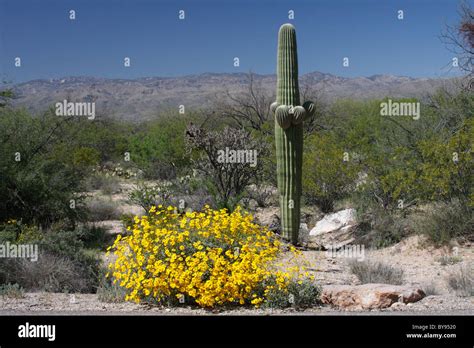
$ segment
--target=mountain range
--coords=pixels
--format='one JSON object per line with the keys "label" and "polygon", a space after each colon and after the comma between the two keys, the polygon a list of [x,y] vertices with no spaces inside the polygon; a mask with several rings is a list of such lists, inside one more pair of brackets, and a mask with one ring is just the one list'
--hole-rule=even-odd
{"label": "mountain range", "polygon": [[[248,89],[250,78],[248,73],[204,73],[197,75],[190,75],[179,77],[148,77],[133,79],[113,79],[90,77],[67,77],[56,79],[46,79],[34,80],[10,86],[15,94],[14,105],[26,107],[30,111],[36,113],[44,111],[65,99],[69,101],[95,101],[98,115],[104,114],[115,118],[138,121],[156,117],[161,109],[178,108],[182,104],[188,109],[208,107],[213,104],[219,96],[228,93],[236,95]],[[417,78],[388,75],[376,75],[368,77],[347,78],[319,72],[313,72],[300,76],[300,87],[307,86],[318,92],[318,96],[323,99],[332,100],[340,98],[367,99],[389,97],[394,98],[413,97],[422,98],[439,88],[453,86],[455,79]],[[254,85],[267,95],[274,95],[276,84],[276,75],[266,75],[252,74]]]}

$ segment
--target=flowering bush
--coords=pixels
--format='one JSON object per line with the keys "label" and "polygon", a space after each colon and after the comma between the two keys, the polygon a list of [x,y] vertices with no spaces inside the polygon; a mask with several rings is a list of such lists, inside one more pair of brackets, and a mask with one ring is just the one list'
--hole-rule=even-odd
{"label": "flowering bush", "polygon": [[[109,265],[111,277],[127,290],[126,300],[165,303],[169,304],[186,303],[194,303],[204,307],[212,307],[224,305],[252,304],[258,307],[265,304],[270,296],[274,297],[275,292],[288,296],[290,305],[296,302],[291,300],[299,296],[298,291],[291,295],[289,289],[300,284],[306,285],[310,278],[300,266],[285,270],[276,262],[283,250],[283,246],[273,233],[253,222],[252,216],[238,209],[229,214],[225,209],[213,210],[206,206],[203,212],[197,212],[178,214],[173,206],[165,208],[161,206],[150,208],[149,216],[135,217],[130,235],[123,237],[119,235],[111,248],[117,257],[115,262]],[[297,254],[296,250],[292,248],[291,253]],[[313,302],[318,300],[316,295]]]}

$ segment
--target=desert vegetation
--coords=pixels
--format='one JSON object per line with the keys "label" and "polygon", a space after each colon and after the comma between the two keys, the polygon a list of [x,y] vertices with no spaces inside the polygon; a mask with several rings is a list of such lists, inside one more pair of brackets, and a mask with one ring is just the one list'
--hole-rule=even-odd
{"label": "desert vegetation", "polygon": [[[409,236],[421,235],[430,248],[474,243],[472,142],[474,131],[474,95],[464,84],[448,89],[440,89],[423,99],[392,98],[364,100],[344,99],[325,101],[314,91],[301,91],[302,96],[314,102],[291,108],[285,104],[299,104],[298,92],[276,95],[277,104],[269,103],[276,97],[257,88],[250,75],[249,90],[236,95],[224,94],[212,109],[166,110],[146,122],[134,123],[103,116],[93,120],[75,117],[57,117],[53,109],[35,115],[10,104],[14,94],[7,90],[0,93],[0,244],[38,244],[40,257],[36,263],[21,259],[0,258],[0,292],[2,296],[21,297],[24,291],[95,293],[105,302],[131,301],[171,305],[190,304],[207,308],[238,305],[274,308],[304,308],[319,305],[320,287],[304,266],[284,268],[281,260],[290,257],[294,263],[300,252],[312,248],[301,231],[300,219],[313,228],[315,222],[307,213],[320,217],[348,207],[356,211],[352,242],[374,250],[392,246]],[[348,266],[361,283],[403,284],[403,270],[382,263],[355,262]],[[448,287],[462,296],[472,296],[472,268],[461,267],[445,280]],[[381,115],[383,103],[419,103],[419,117]],[[263,222],[256,216],[280,205],[281,213],[276,227]],[[457,266],[461,259],[445,255],[440,262],[442,266]],[[294,210],[285,211],[289,198],[296,199]],[[472,48],[472,36],[462,33]],[[298,148],[292,153],[286,151],[295,143]],[[287,128],[294,138],[282,136]],[[312,120],[302,120],[314,113]]]}
{"label": "desert vegetation", "polygon": [[[1,135],[1,238],[3,243],[40,243],[43,256],[40,261],[32,266],[17,260],[0,260],[0,278],[3,284],[16,284],[28,290],[39,289],[51,291],[97,291],[102,283],[100,254],[114,241],[104,230],[94,224],[103,220],[122,220],[124,228],[133,225],[132,213],[122,209],[114,196],[123,194],[127,204],[140,207],[144,215],[151,207],[159,205],[174,205],[182,211],[201,211],[206,204],[215,209],[226,208],[230,214],[238,207],[251,212],[277,205],[275,151],[272,137],[263,131],[237,126],[229,119],[204,122],[207,113],[197,111],[185,116],[170,111],[145,125],[120,122],[109,119],[92,122],[72,119],[58,119],[49,112],[39,115],[29,115],[23,110],[5,106],[0,109]],[[425,235],[430,243],[438,245],[473,241],[472,144],[474,101],[472,94],[460,89],[455,92],[439,91],[421,104],[422,116],[419,120],[383,118],[379,113],[380,100],[365,101],[341,100],[325,106],[325,110],[316,121],[319,126],[305,137],[303,169],[303,205],[324,213],[334,212],[342,207],[356,208],[358,224],[355,232],[359,242],[374,248],[389,246],[412,234]],[[252,167],[244,163],[219,165],[216,151],[227,148],[257,150],[258,165]],[[262,129],[271,128],[269,119]],[[21,156],[20,161],[14,161],[16,152]],[[130,161],[125,160],[126,153],[130,153]]]}

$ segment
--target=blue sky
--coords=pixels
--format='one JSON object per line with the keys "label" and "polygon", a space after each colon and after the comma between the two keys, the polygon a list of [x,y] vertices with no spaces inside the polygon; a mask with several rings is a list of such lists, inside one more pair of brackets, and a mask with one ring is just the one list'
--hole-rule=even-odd
{"label": "blue sky", "polygon": [[[132,78],[148,76],[176,76],[209,72],[254,72],[264,74],[274,73],[276,68],[277,30],[282,23],[291,22],[295,25],[298,39],[300,74],[317,71],[348,77],[388,74],[422,77],[448,77],[456,73],[446,68],[453,56],[438,38],[445,25],[458,23],[458,2],[454,0],[206,0],[100,0],[0,0],[0,77],[15,83],[40,78],[57,78],[65,76],[92,76],[114,78]],[[123,57],[131,57],[131,68],[123,67]],[[345,69],[342,65],[342,57],[349,57],[351,65]],[[14,68],[14,57],[21,57],[21,68]],[[70,9],[76,10],[76,20],[72,21],[68,18]],[[186,20],[178,20],[178,12],[185,9]],[[288,10],[295,10],[295,20],[288,20]],[[404,10],[404,20],[397,20],[397,10]],[[233,57],[240,57],[240,67],[233,67]]]}

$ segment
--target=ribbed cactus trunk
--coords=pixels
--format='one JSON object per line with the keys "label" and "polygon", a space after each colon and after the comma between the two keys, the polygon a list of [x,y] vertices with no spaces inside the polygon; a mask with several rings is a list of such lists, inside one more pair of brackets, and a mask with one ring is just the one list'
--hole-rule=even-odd
{"label": "ribbed cactus trunk", "polygon": [[300,107],[298,79],[297,45],[295,28],[290,24],[285,24],[279,29],[277,68],[277,99],[271,108],[275,115],[275,133],[277,164],[277,177],[281,214],[282,236],[297,245],[300,222],[300,206],[302,186],[303,127],[303,120],[314,112],[314,105],[310,101]]}

